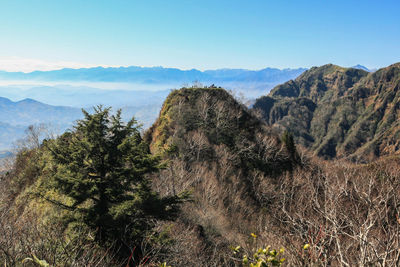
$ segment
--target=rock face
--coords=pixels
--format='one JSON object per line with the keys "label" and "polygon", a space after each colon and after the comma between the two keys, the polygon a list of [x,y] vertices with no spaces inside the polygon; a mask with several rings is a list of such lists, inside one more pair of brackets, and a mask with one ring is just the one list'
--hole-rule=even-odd
{"label": "rock face", "polygon": [[285,83],[274,88],[269,95],[259,98],[254,105],[253,109],[260,109],[266,122],[276,128],[288,130],[294,134],[296,142],[314,151],[316,155],[326,158],[348,158],[354,160],[367,161],[383,155],[398,153],[400,149],[400,109],[400,62],[371,73],[362,70],[351,68],[344,68],[330,64],[319,67],[314,67],[305,72],[296,79]]}

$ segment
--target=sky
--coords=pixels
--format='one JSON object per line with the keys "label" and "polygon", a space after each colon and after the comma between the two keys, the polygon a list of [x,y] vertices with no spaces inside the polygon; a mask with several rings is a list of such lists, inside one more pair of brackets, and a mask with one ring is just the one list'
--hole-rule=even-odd
{"label": "sky", "polygon": [[370,68],[380,68],[400,61],[400,0],[346,0],[291,1],[287,0],[242,0],[211,0],[194,1],[188,0],[83,0],[0,0],[0,70],[17,71],[47,70],[65,67],[118,66],[159,66],[186,69],[196,68],[201,70],[223,68],[261,69],[266,67],[291,68],[317,66],[330,63],[346,66],[361,64]]}

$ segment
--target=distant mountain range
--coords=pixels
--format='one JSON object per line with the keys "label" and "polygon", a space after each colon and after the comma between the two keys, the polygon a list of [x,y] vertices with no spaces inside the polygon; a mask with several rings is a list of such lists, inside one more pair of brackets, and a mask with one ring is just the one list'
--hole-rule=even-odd
{"label": "distant mountain range", "polygon": [[315,154],[327,158],[337,157],[363,161],[373,159],[380,156],[400,153],[400,62],[373,72],[368,72],[361,69],[345,68],[330,64],[319,67],[314,67],[304,73],[297,78],[275,87],[268,95],[260,98],[254,103],[254,108],[261,110],[267,123],[280,130],[288,130],[293,133],[297,142],[313,150]]}
{"label": "distant mountain range", "polygon": [[174,68],[152,67],[142,67],[132,66],[130,67],[113,67],[105,68],[101,67],[89,68],[71,69],[67,68],[59,70],[47,71],[36,71],[28,73],[18,72],[10,72],[0,71],[0,79],[18,80],[75,81],[104,82],[123,82],[146,83],[172,83],[170,82],[190,83],[194,81],[219,83],[220,82],[263,82],[270,83],[281,82],[297,76],[307,69],[303,68],[291,69],[285,69],[267,68],[260,70],[232,69],[224,69],[200,71],[195,69],[187,70],[182,70]]}

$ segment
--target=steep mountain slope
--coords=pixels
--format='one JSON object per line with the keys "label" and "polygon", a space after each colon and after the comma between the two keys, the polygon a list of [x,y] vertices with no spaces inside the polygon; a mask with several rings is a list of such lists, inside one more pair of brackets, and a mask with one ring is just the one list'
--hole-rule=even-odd
{"label": "steep mountain slope", "polygon": [[312,68],[301,75],[296,79],[275,87],[270,94],[257,100],[253,108],[261,110],[266,121],[275,127],[281,129],[287,129],[294,134],[297,142],[312,149],[316,154],[327,158],[338,157],[346,157],[356,160],[365,160],[388,154],[397,153],[400,148],[398,139],[399,135],[399,104],[400,64],[398,63],[371,73],[359,69],[343,68],[331,64]]}
{"label": "steep mountain slope", "polygon": [[[196,234],[185,238],[190,238],[193,251],[201,250],[211,258],[203,258],[204,262],[197,264],[210,267],[213,260],[217,261],[219,256],[214,254],[217,247],[226,252],[230,244],[246,240],[251,232],[257,230],[256,222],[253,217],[259,214],[261,219],[267,212],[263,209],[270,204],[274,195],[273,190],[277,182],[276,177],[290,170],[297,164],[277,135],[269,130],[264,123],[255,117],[243,106],[238,103],[224,89],[210,88],[184,88],[172,92],[166,100],[160,113],[160,117],[146,134],[146,138],[150,144],[153,152],[162,154],[163,159],[169,163],[169,167],[154,179],[154,187],[163,194],[175,194],[187,191],[192,192],[193,202],[186,204],[182,216],[183,228],[195,229]],[[189,255],[181,255],[183,262],[170,262],[180,267]],[[181,243],[181,250],[188,251]],[[229,249],[227,253],[221,253],[221,257],[229,254]]]}

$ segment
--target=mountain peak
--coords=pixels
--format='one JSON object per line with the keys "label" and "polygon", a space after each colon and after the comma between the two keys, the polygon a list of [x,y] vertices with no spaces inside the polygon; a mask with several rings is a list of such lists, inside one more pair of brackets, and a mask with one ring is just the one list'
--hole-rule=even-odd
{"label": "mountain peak", "polygon": [[26,98],[24,99],[16,102],[14,103],[21,104],[38,104],[47,105],[43,103],[42,103],[31,98]]}
{"label": "mountain peak", "polygon": [[328,88],[335,88],[337,92],[336,94],[342,94],[355,83],[363,77],[367,76],[367,72],[363,70],[347,68],[342,67],[332,64],[327,64],[319,67],[314,67],[304,72],[294,80],[289,81],[283,84],[277,86],[271,91],[271,95],[277,97],[309,97],[315,101],[321,100],[324,96]]}
{"label": "mountain peak", "polygon": [[[281,142],[280,138],[249,110],[238,102],[225,89],[210,87],[212,88],[183,88],[172,91],[165,101],[158,119],[145,135],[144,139],[149,143],[152,151],[160,155],[171,167],[162,171],[160,175],[161,179],[154,179],[155,187],[160,189],[162,196],[170,191],[180,193],[189,190],[194,193],[191,196],[193,201],[185,203],[184,211],[189,211],[190,216],[186,217],[187,213],[182,213],[183,217],[196,219],[186,221],[199,227],[206,229],[209,220],[221,233],[222,237],[234,232],[248,233],[256,221],[252,220],[245,224],[232,224],[228,225],[224,222],[245,221],[266,205],[263,197],[266,193],[261,185],[268,185],[268,189],[278,181],[272,177],[291,170],[297,164],[291,157],[286,146]],[[242,231],[247,226],[249,230]]]}

